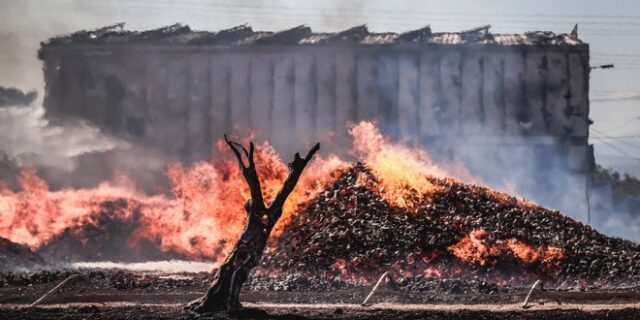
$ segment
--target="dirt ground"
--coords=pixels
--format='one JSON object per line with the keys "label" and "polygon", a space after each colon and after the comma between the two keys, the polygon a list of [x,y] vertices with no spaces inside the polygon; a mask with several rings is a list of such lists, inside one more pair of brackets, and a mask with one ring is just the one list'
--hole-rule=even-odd
{"label": "dirt ground", "polygon": [[[432,299],[432,302],[406,303],[412,296],[388,290],[377,292],[372,305],[364,307],[358,303],[345,301],[359,301],[368,292],[360,290],[325,293],[291,292],[245,292],[241,298],[247,310],[233,315],[224,314],[200,316],[183,310],[183,305],[202,294],[195,292],[154,293],[150,292],[96,292],[77,295],[69,292],[51,295],[38,307],[30,308],[28,304],[38,299],[37,295],[29,294],[16,297],[0,296],[0,319],[32,319],[36,320],[55,319],[218,319],[234,318],[239,319],[635,319],[640,319],[640,296],[638,292],[541,292],[533,295],[528,309],[522,309],[523,292],[480,296],[465,294],[452,295],[447,299]],[[330,300],[343,302],[321,302]]]}
{"label": "dirt ground", "polygon": [[208,275],[179,277],[145,276],[119,273],[87,273],[47,297],[38,307],[30,308],[30,304],[69,276],[65,273],[42,273],[18,277],[8,276],[4,278],[4,284],[0,289],[0,319],[197,319],[233,318],[242,319],[635,319],[640,319],[640,287],[636,286],[621,288],[601,288],[575,287],[535,290],[530,301],[531,308],[523,309],[522,304],[529,288],[525,287],[496,287],[476,282],[440,281],[429,283],[429,289],[422,292],[408,292],[384,283],[369,302],[373,305],[365,307],[360,305],[371,289],[372,285],[355,286],[323,291],[302,291],[277,289],[269,290],[249,286],[241,295],[241,300],[247,309],[242,313],[231,315],[210,315],[198,316],[181,309],[186,303],[202,295],[206,290],[210,280]]}
{"label": "dirt ground", "polygon": [[547,319],[604,319],[637,320],[640,316],[640,308],[626,308],[614,310],[581,310],[577,309],[557,310],[523,310],[501,311],[479,310],[416,310],[409,308],[404,310],[383,308],[316,308],[282,307],[265,307],[259,308],[253,307],[232,315],[223,314],[199,316],[182,310],[180,306],[94,306],[88,306],[35,308],[31,309],[18,308],[0,310],[0,319],[22,319],[26,320],[63,319],[110,319],[158,319],[224,319],[228,318],[239,319],[429,319],[433,320],[448,319],[504,319],[515,320],[536,319],[540,320]]}

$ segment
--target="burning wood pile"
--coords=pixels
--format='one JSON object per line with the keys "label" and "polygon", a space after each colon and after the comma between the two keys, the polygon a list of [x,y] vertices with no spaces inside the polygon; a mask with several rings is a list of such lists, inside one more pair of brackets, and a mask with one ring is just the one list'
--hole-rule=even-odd
{"label": "burning wood pile", "polygon": [[[351,164],[334,155],[316,158],[305,171],[283,208],[282,216],[274,227],[267,251],[249,283],[252,288],[267,287],[270,280],[313,288],[369,283],[387,271],[396,284],[406,283],[411,289],[414,284],[441,279],[455,279],[513,285],[544,279],[548,284],[581,281],[585,284],[610,285],[637,283],[640,279],[640,247],[632,242],[606,236],[559,213],[509,195],[478,186],[483,182],[468,177],[464,169],[434,164],[424,150],[390,142],[372,123],[364,122],[350,126],[354,155],[363,162]],[[192,260],[223,261],[243,230],[246,214],[242,209],[249,195],[235,160],[215,159],[186,167],[171,165],[167,172],[172,184],[171,192],[151,195],[140,192],[130,180],[117,183],[106,182],[92,189],[49,190],[47,184],[31,170],[24,170],[20,177],[21,191],[0,188],[0,206],[4,211],[0,221],[0,236],[27,246],[51,261],[140,261],[182,258]],[[287,166],[266,142],[256,147],[256,160],[266,204],[273,200],[288,172]]]}
{"label": "burning wood pile", "polygon": [[267,275],[277,270],[303,274],[321,274],[330,280],[365,283],[370,282],[387,270],[399,281],[418,278],[445,278],[482,279],[505,284],[529,283],[539,278],[558,284],[566,280],[582,280],[604,284],[640,280],[640,247],[628,241],[604,236],[596,231],[557,212],[484,188],[458,182],[450,179],[426,178],[434,186],[429,194],[420,194],[413,190],[406,192],[411,205],[402,207],[385,199],[383,185],[365,164],[357,163],[344,172],[334,184],[313,201],[289,224],[273,249],[265,258],[257,275]]}

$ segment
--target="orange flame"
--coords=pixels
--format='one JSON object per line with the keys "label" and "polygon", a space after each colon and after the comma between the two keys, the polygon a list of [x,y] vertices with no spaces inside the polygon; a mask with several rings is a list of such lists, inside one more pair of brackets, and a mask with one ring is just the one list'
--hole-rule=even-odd
{"label": "orange flame", "polygon": [[461,260],[467,263],[483,266],[492,261],[492,259],[511,253],[523,263],[527,265],[537,263],[541,263],[545,265],[550,265],[560,260],[564,257],[564,253],[561,249],[550,246],[544,246],[535,247],[513,238],[505,241],[493,240],[489,232],[481,229],[482,230],[475,230],[466,235],[457,243],[447,248],[450,252]]}
{"label": "orange flame", "polygon": [[432,163],[427,153],[419,148],[412,148],[399,144],[391,143],[372,122],[362,122],[349,126],[349,131],[354,139],[353,147],[356,153],[371,169],[374,174],[381,180],[383,187],[380,191],[387,201],[401,207],[409,207],[412,203],[407,203],[411,193],[425,196],[434,186],[424,177],[428,175],[442,177],[447,174]]}
{"label": "orange flame", "polygon": [[[142,225],[132,236],[133,244],[138,239],[148,239],[159,245],[162,250],[178,252],[193,258],[219,258],[224,256],[241,233],[245,221],[244,204],[250,196],[235,159],[228,158],[194,163],[189,168],[176,163],[168,166],[167,173],[172,185],[172,193],[149,195],[138,190],[132,182],[123,177],[86,189],[50,191],[46,182],[38,177],[33,169],[22,169],[20,181],[21,190],[16,192],[0,186],[0,236],[36,249],[46,244],[69,228],[95,223],[95,216],[103,202],[124,199],[125,206],[114,213],[124,220],[129,219],[136,213]],[[402,207],[411,207],[428,197],[434,187],[426,177],[457,177],[469,182],[477,181],[459,163],[450,168],[437,166],[425,151],[419,148],[391,142],[370,122],[361,122],[348,127],[353,139],[353,149],[358,157],[368,164],[380,182],[374,185],[390,203]],[[306,169],[297,186],[286,202],[282,216],[274,230],[274,236],[280,235],[302,205],[319,194],[337,176],[337,172],[346,167],[348,163],[333,155],[326,157],[316,156]],[[256,164],[263,188],[264,199],[268,202],[275,196],[288,172],[288,168],[268,142],[264,142],[256,148]],[[513,249],[513,253],[527,256],[527,251]],[[224,143],[217,144],[228,154]]]}
{"label": "orange flame", "polygon": [[[117,211],[119,218],[126,220],[137,210],[141,214],[142,227],[131,236],[135,239],[145,238],[158,242],[162,250],[178,252],[193,258],[217,258],[226,254],[241,232],[245,221],[244,203],[251,197],[235,160],[221,160],[223,161],[197,162],[187,169],[177,164],[170,165],[167,172],[173,186],[173,197],[162,195],[147,196],[136,190],[132,183],[121,177],[114,182],[105,182],[94,188],[89,189],[50,191],[45,181],[38,177],[33,169],[23,169],[20,178],[21,191],[15,193],[5,188],[0,191],[0,236],[37,249],[67,229],[93,223],[94,215],[105,201],[124,199],[127,207]],[[273,233],[279,235],[284,225],[288,224],[301,204],[316,196],[334,177],[331,173],[347,165],[334,156],[326,158],[318,156],[309,166],[285,204],[282,216]],[[272,147],[265,141],[256,151],[256,165],[259,172],[266,202],[274,198],[288,172],[287,166],[276,154]]]}

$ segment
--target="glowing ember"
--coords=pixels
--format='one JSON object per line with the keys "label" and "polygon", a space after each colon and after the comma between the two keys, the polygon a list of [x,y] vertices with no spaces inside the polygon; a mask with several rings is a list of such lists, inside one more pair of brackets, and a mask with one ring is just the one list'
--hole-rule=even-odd
{"label": "glowing ember", "polygon": [[449,247],[448,250],[464,262],[484,266],[495,259],[505,255],[509,252],[519,259],[522,263],[527,264],[541,263],[545,265],[550,265],[562,259],[564,255],[561,249],[549,246],[545,246],[535,247],[515,239],[509,239],[505,241],[494,240],[487,230],[474,230],[468,234],[456,244]]}

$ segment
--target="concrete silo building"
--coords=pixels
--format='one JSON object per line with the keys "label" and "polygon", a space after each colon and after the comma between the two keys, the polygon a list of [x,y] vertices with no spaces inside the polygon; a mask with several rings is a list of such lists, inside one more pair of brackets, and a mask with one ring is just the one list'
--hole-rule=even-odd
{"label": "concrete silo building", "polygon": [[471,169],[498,161],[501,167],[535,166],[543,176],[553,167],[569,174],[572,184],[586,185],[592,165],[592,152],[588,144],[589,110],[589,46],[578,39],[576,35],[533,32],[522,34],[491,34],[488,27],[453,33],[435,33],[428,27],[403,33],[371,33],[364,25],[335,33],[315,33],[305,25],[280,32],[259,32],[246,25],[215,32],[192,31],[188,26],[177,25],[141,32],[125,31],[118,25],[53,38],[42,44],[39,56],[44,63],[46,87],[45,107],[49,118],[60,120],[76,117],[88,120],[103,130],[179,160],[188,161],[205,158],[209,155],[212,143],[226,132],[249,130],[270,141],[282,153],[300,148],[301,142],[330,140],[337,148],[347,141],[346,122],[367,119],[376,120],[383,131],[393,137],[419,140],[438,158],[453,154],[469,160]]}

